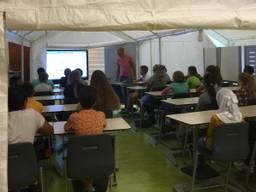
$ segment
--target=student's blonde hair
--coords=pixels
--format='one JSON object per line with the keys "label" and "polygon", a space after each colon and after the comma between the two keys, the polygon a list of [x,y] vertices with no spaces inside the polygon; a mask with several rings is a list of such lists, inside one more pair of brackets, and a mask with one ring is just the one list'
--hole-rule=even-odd
{"label": "student's blonde hair", "polygon": [[240,73],[239,76],[239,80],[241,84],[241,86],[245,88],[247,90],[248,90],[250,98],[251,97],[256,97],[256,85],[254,80],[252,76],[248,74],[243,72],[244,73]]}
{"label": "student's blonde hair", "polygon": [[120,102],[119,98],[115,92],[114,91],[108,80],[103,72],[99,70],[95,70],[97,71],[94,71],[91,77],[91,80],[90,85],[96,88],[97,92],[97,98],[95,106],[95,109],[100,110],[108,109],[115,110],[120,108]]}

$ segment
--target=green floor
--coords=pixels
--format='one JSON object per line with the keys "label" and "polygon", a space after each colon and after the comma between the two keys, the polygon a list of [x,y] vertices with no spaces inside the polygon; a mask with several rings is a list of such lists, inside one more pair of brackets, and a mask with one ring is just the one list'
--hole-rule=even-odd
{"label": "green floor", "polygon": [[[162,145],[158,145],[154,147],[148,143],[149,136],[143,132],[127,131],[118,134],[116,138],[116,155],[117,165],[119,169],[117,176],[118,185],[115,187],[113,187],[111,191],[116,192],[171,192],[175,184],[190,181],[191,178],[185,175],[179,171],[179,168],[174,166],[167,160],[165,156],[168,149]],[[60,192],[65,191],[65,182],[64,178],[58,175],[48,161],[46,164],[44,171],[44,184],[46,192]],[[183,161],[180,157],[178,160],[179,166],[183,166]]]}

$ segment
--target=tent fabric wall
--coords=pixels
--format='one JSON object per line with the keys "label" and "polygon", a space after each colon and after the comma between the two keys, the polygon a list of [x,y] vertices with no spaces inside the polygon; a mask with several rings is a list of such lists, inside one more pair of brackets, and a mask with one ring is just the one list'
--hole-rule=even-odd
{"label": "tent fabric wall", "polygon": [[8,66],[6,60],[5,44],[4,33],[4,25],[3,14],[4,13],[0,12],[0,69],[1,73],[0,78],[0,101],[1,105],[0,110],[0,128],[1,132],[0,143],[0,191],[3,192],[7,192],[7,148],[8,144],[7,139],[8,141],[7,128],[7,120],[8,116],[7,109],[7,97],[8,93],[7,84],[7,74]]}
{"label": "tent fabric wall", "polygon": [[251,0],[196,0],[192,1],[188,0],[182,0],[178,1],[174,0],[138,0],[98,0],[94,1],[88,0],[81,0],[77,1],[69,0],[18,0],[2,0],[0,3],[0,11],[6,12],[7,29],[42,30],[63,30],[98,30],[136,30],[141,29],[146,30],[176,28],[240,28],[256,28],[256,0]]}
{"label": "tent fabric wall", "polygon": [[[163,37],[161,40],[161,50],[162,64],[166,66],[168,71],[168,75],[172,76],[173,72],[177,70],[182,70],[186,75],[188,66],[193,65],[197,67],[199,73],[203,74],[204,70],[203,52],[203,48],[209,47],[213,47],[212,43],[208,41],[207,37],[202,39],[204,40],[201,42],[198,41],[198,32],[192,32],[183,35]],[[158,39],[154,40],[143,42],[140,47],[140,65],[147,65],[150,70],[152,66],[159,63],[159,46]]]}

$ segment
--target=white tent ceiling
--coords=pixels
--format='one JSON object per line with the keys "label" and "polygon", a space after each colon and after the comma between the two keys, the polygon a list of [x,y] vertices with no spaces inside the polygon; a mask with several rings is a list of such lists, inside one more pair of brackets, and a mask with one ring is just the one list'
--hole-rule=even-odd
{"label": "white tent ceiling", "polygon": [[106,0],[40,0],[0,0],[0,11],[6,12],[6,26],[8,29],[29,30],[83,30],[91,31],[124,30],[155,30],[185,28],[194,28],[241,29],[256,29],[256,0],[178,0],[180,1],[172,0]]}

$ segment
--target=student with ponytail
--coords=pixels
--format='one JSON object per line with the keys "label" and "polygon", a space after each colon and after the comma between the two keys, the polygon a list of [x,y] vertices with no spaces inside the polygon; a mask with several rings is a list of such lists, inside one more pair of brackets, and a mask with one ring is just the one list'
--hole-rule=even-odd
{"label": "student with ponytail", "polygon": [[204,93],[201,94],[199,98],[199,101],[197,107],[197,111],[201,111],[206,110],[216,109],[218,108],[216,98],[216,80],[214,75],[210,73],[206,73],[204,76],[203,80],[205,89]]}

